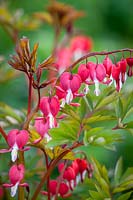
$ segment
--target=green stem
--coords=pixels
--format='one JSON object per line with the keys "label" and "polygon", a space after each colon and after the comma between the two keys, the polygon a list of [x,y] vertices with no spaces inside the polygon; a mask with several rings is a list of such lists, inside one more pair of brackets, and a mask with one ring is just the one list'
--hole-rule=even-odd
{"label": "green stem", "polygon": [[0,132],[4,138],[7,143],[7,136],[5,132],[1,126],[0,127]]}

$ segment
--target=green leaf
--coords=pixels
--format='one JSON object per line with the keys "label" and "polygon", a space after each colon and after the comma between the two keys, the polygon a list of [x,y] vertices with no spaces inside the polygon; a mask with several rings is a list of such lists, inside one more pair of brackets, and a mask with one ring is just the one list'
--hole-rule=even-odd
{"label": "green leaf", "polygon": [[122,175],[122,170],[123,172],[122,167],[123,169],[123,164],[122,157],[120,157],[116,164],[116,165],[114,173],[114,180],[116,184],[118,184]]}
{"label": "green leaf", "polygon": [[91,128],[90,130],[85,131],[83,140],[85,145],[89,145],[90,144],[96,146],[104,146],[105,148],[109,147],[112,148],[112,143],[117,142],[115,141],[120,141],[122,140],[122,136],[119,133],[111,131],[111,130],[104,129],[103,127],[99,127],[95,128]]}
{"label": "green leaf", "polygon": [[[125,194],[121,194],[120,197],[117,198],[117,200],[129,200],[130,197],[132,193],[132,192],[132,191]],[[131,200],[131,199],[130,198],[130,200]]]}
{"label": "green leaf", "polygon": [[17,122],[22,122],[23,120],[24,115],[21,111],[14,109],[6,104],[5,103],[1,103],[0,101],[0,110],[1,114],[7,118],[8,117],[12,118],[12,120],[13,122],[13,119],[19,121]]}
{"label": "green leaf", "polygon": [[117,99],[119,95],[118,92],[117,92],[113,89],[111,87],[109,88],[105,88],[101,95],[100,95],[99,99],[96,104],[95,107],[95,109],[98,109],[111,103]]}
{"label": "green leaf", "polygon": [[90,196],[91,194],[92,199],[100,200],[104,200],[103,199],[102,195],[101,197],[99,193],[95,191],[89,190]]}
{"label": "green leaf", "polygon": [[84,124],[90,123],[89,124],[98,122],[103,121],[108,121],[116,119],[115,118],[115,117],[107,115],[108,116],[97,115],[95,116],[94,114],[93,116],[88,118],[84,118],[83,123]]}
{"label": "green leaf", "polygon": [[50,136],[52,137],[52,141],[51,139],[46,146],[49,147],[60,146],[58,145],[66,144],[74,142],[77,138],[77,135],[79,127],[76,123],[72,123],[71,120],[68,124],[67,120],[65,124],[65,122],[61,122],[59,128],[54,128],[49,130]]}
{"label": "green leaf", "polygon": [[121,118],[122,118],[123,112],[123,104],[121,99],[119,97],[117,102],[116,100],[116,104],[115,102],[116,106],[115,104],[116,115],[118,119]]}

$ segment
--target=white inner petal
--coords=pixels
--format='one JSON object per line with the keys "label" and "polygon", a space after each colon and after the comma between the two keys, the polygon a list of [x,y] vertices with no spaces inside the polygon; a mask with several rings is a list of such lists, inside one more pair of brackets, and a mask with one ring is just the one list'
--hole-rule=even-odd
{"label": "white inner petal", "polygon": [[18,147],[16,143],[15,143],[13,147],[12,146],[11,157],[12,162],[15,162],[17,158],[18,152]]}
{"label": "white inner petal", "polygon": [[63,97],[60,107],[64,108],[65,104],[65,99]]}
{"label": "white inner petal", "polygon": [[70,104],[73,99],[73,94],[70,88],[69,90],[68,88],[66,98],[66,103],[69,104]]}
{"label": "white inner petal", "polygon": [[54,118],[52,114],[50,112],[48,116],[49,116],[49,126],[50,128],[54,128],[55,126],[54,122]]}
{"label": "white inner petal", "polygon": [[94,79],[95,85],[95,92],[96,96],[99,96],[100,95],[99,82],[97,79],[95,81]]}
{"label": "white inner petal", "polygon": [[14,186],[11,187],[11,197],[14,197],[16,194],[19,183],[18,181]]}
{"label": "white inner petal", "polygon": [[89,90],[89,86],[86,84],[84,89],[84,93],[85,95],[88,94]]}

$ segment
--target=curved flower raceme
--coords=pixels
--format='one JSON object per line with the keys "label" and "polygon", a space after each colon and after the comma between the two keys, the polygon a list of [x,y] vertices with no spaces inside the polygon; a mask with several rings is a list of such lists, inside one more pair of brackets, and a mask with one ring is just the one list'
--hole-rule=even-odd
{"label": "curved flower raceme", "polygon": [[49,128],[53,128],[57,126],[56,117],[56,116],[58,113],[60,108],[60,104],[58,99],[55,97],[42,97],[40,101],[40,109],[44,115],[44,116],[46,119],[47,121],[48,119]]}
{"label": "curved flower raceme", "polygon": [[9,131],[8,135],[7,136],[7,140],[9,147],[9,149],[1,149],[0,152],[1,153],[11,152],[11,159],[14,163],[16,161],[18,153],[18,151],[25,151],[29,150],[29,147],[28,147],[24,149],[24,147],[27,143],[29,138],[29,134],[28,131],[24,130],[12,129],[14,130]]}
{"label": "curved flower raceme", "polygon": [[14,165],[10,168],[9,173],[10,184],[6,183],[2,185],[5,187],[7,187],[11,188],[11,195],[13,198],[16,194],[18,187],[19,186],[20,186],[24,187],[29,188],[28,184],[26,183],[20,183],[21,181],[24,177],[24,171],[25,173],[24,165],[22,164],[18,164],[20,165]]}
{"label": "curved flower raceme", "polygon": [[60,85],[58,86],[56,86],[57,91],[56,93],[59,99],[62,99],[62,108],[66,102],[66,104],[71,104],[72,101],[74,97],[79,96],[83,96],[83,94],[78,94],[78,91],[81,85],[81,81],[82,83],[80,76],[77,74],[72,74],[68,72],[65,72],[61,75],[60,80]]}

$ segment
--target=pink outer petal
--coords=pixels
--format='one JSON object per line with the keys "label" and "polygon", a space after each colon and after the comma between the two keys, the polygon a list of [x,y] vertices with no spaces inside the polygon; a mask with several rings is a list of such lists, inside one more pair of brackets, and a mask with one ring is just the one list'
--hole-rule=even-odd
{"label": "pink outer petal", "polygon": [[66,91],[70,88],[70,79],[72,75],[68,72],[64,72],[60,77],[60,84],[62,89]]}
{"label": "pink outer petal", "polygon": [[14,129],[10,131],[9,132],[7,136],[7,141],[10,147],[11,147],[15,144],[16,140],[16,136],[19,132],[19,130],[18,129]]}
{"label": "pink outer petal", "polygon": [[44,195],[48,195],[48,192],[44,191],[41,191],[41,194]]}
{"label": "pink outer petal", "polygon": [[90,76],[91,80],[94,81],[96,77],[96,71],[95,73],[96,68],[96,64],[92,62],[88,62],[87,65],[88,70],[89,68]]}
{"label": "pink outer petal", "polygon": [[10,184],[7,183],[3,184],[3,187],[5,187],[9,188],[13,186],[13,184]]}
{"label": "pink outer petal", "polygon": [[106,73],[110,78],[112,66],[113,64],[111,60],[107,55],[103,61],[103,64],[106,70]]}
{"label": "pink outer petal", "polygon": [[18,147],[19,149],[20,147],[20,149],[24,147],[28,141],[29,137],[29,135],[28,131],[24,130],[23,130],[19,131],[19,132],[16,136],[16,143]]}
{"label": "pink outer petal", "polygon": [[78,103],[70,103],[71,106],[79,107],[81,105]]}
{"label": "pink outer petal", "polygon": [[25,187],[29,187],[29,184],[27,183],[20,183],[19,186]]}
{"label": "pink outer petal", "polygon": [[96,68],[96,77],[100,82],[103,81],[103,80],[106,76],[106,72],[105,68],[103,64],[98,64]]}
{"label": "pink outer petal", "polygon": [[20,149],[20,151],[26,151],[30,150],[30,147],[27,147],[23,149]]}
{"label": "pink outer petal", "polygon": [[22,164],[18,164],[20,165],[14,165],[10,168],[9,172],[9,176],[10,182],[14,185],[18,182],[19,182],[23,179],[24,175],[24,165]]}
{"label": "pink outer petal", "polygon": [[40,101],[40,109],[43,113],[46,117],[50,112],[49,101],[49,97],[42,97]]}
{"label": "pink outer petal", "polygon": [[113,64],[112,67],[112,75],[113,79],[118,81],[119,80],[120,70],[120,65],[117,65],[117,66]]}
{"label": "pink outer petal", "polygon": [[52,97],[50,100],[50,110],[53,116],[56,116],[59,111],[60,107],[60,105],[59,101],[56,97]]}
{"label": "pink outer petal", "polygon": [[12,149],[2,149],[1,148],[0,153],[4,153],[11,152]]}
{"label": "pink outer petal", "polygon": [[40,141],[44,138],[40,137],[34,141],[33,144],[36,144],[40,142]]}
{"label": "pink outer petal", "polygon": [[86,66],[86,64],[81,64],[78,69],[78,74],[81,78],[83,82],[89,77],[89,70]]}
{"label": "pink outer petal", "polygon": [[77,91],[78,91],[79,87],[80,89],[81,83],[82,82],[80,76],[78,74],[74,74],[73,76],[72,74],[72,79],[70,81],[70,89],[71,89],[73,93]]}
{"label": "pink outer petal", "polygon": [[34,125],[36,129],[36,130],[41,137],[42,139],[44,136],[46,132],[47,134],[49,127],[49,125],[48,120],[47,120],[43,118],[44,119],[37,118],[35,121],[35,125]]}
{"label": "pink outer petal", "polygon": [[63,90],[60,86],[56,86],[56,94],[59,100],[60,100],[66,97],[66,91]]}

